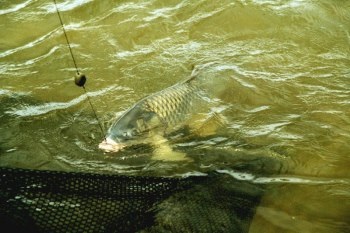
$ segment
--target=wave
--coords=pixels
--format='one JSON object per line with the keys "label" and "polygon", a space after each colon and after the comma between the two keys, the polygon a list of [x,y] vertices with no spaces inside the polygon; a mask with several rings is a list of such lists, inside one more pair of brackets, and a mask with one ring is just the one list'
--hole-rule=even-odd
{"label": "wave", "polygon": [[10,55],[15,53],[26,49],[31,48],[43,42],[55,33],[60,30],[61,30],[61,28],[57,28],[53,30],[40,37],[39,38],[24,45],[11,49],[5,51],[1,53],[0,54],[0,58],[2,58]]}
{"label": "wave", "polygon": [[43,115],[52,111],[53,111],[70,108],[71,107],[76,105],[82,102],[87,99],[88,96],[90,97],[99,96],[104,94],[110,91],[115,88],[116,88],[116,85],[97,91],[93,92],[89,92],[87,97],[87,95],[85,94],[78,96],[80,97],[75,98],[70,101],[66,102],[54,102],[46,103],[36,106],[26,106],[22,108],[18,109],[14,109],[9,111],[6,111],[5,113],[22,117]]}
{"label": "wave", "polygon": [[[8,74],[6,75],[12,74],[18,76],[18,71],[24,69],[28,68],[28,66],[31,66],[43,60],[48,58],[56,52],[60,47],[61,46],[54,46],[54,47],[50,49],[50,51],[42,55],[29,60],[24,61],[26,62],[16,64],[12,63],[6,63],[0,64],[0,74]],[[12,73],[15,72],[17,73]]]}
{"label": "wave", "polygon": [[22,9],[26,7],[32,2],[35,2],[32,0],[28,0],[28,1],[16,5],[12,5],[10,8],[6,9],[0,10],[0,15],[2,15],[10,13],[15,12]]}
{"label": "wave", "polygon": [[[94,0],[75,0],[71,1],[69,0],[61,3],[57,3],[57,7],[60,12],[73,10],[74,9],[93,1]],[[56,9],[54,3],[50,3],[41,7],[41,9],[47,12],[47,13],[51,13],[56,12]]]}
{"label": "wave", "polygon": [[280,183],[301,184],[345,184],[349,185],[350,181],[347,179],[333,179],[314,177],[298,177],[286,176],[264,177],[257,177],[254,175],[249,173],[233,171],[234,170],[226,170],[222,169],[224,170],[215,170],[218,172],[223,174],[227,174],[235,178],[236,179],[241,180],[250,181],[254,183],[259,183],[263,184],[272,183]]}

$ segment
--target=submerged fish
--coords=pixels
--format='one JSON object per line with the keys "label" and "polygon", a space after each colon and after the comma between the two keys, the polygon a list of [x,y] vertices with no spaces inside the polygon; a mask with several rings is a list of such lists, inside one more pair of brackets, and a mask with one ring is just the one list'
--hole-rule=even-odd
{"label": "submerged fish", "polygon": [[147,141],[147,138],[154,141],[157,140],[159,142],[164,141],[163,135],[168,131],[175,128],[187,120],[190,112],[191,112],[194,99],[198,97],[197,87],[194,82],[197,76],[194,71],[189,79],[174,85],[144,98],[139,101],[130,108],[112,124],[108,131],[106,139],[99,144],[99,148],[108,152],[116,152],[133,143],[134,142]]}

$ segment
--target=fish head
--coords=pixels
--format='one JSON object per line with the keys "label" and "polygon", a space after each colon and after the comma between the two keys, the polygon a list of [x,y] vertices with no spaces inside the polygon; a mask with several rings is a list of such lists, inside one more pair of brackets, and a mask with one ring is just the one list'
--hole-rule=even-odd
{"label": "fish head", "polygon": [[99,144],[99,148],[108,152],[116,152],[128,146],[138,143],[147,137],[147,132],[156,127],[160,123],[159,119],[155,113],[143,108],[139,105],[136,105],[128,110],[113,123],[109,129],[107,135],[106,139]]}

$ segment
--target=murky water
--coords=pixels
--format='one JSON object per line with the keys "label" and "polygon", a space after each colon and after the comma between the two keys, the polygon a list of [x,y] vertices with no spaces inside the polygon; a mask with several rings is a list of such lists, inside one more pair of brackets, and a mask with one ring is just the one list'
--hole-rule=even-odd
{"label": "murky water", "polygon": [[277,1],[198,1],[113,1],[69,0],[58,3],[78,66],[88,77],[86,88],[105,130],[112,119],[141,98],[179,82],[190,75],[192,65],[204,66],[199,77],[209,94],[213,109],[220,111],[227,121],[225,129],[210,136],[187,135],[169,140],[174,149],[187,154],[191,162],[152,161],[152,148],[148,146],[132,147],[118,154],[105,154],[97,147],[103,136],[83,90],[72,83],[75,70],[53,3],[39,0],[0,2],[0,166],[73,171],[115,172],[124,174],[163,175],[197,174],[217,170],[248,181],[267,184],[268,189],[253,221],[250,232],[350,232],[350,144],[350,2],[344,0],[326,1],[281,0]]}

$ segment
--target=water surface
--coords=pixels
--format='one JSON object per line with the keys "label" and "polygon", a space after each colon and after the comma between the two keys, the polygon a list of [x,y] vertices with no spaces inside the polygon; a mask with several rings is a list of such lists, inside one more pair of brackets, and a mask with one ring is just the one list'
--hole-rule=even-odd
{"label": "water surface", "polygon": [[49,1],[33,0],[19,1],[0,1],[0,166],[71,171],[81,171],[146,175],[200,175],[212,170],[230,174],[237,179],[266,184],[267,190],[249,232],[308,232],[349,232],[350,194],[349,156],[350,124],[350,2],[342,0],[330,1],[305,1],[301,0],[271,1],[221,1],[217,3],[205,0],[195,1],[114,1],[70,0],[57,2],[79,69],[89,77],[86,88],[105,130],[114,118],[142,97],[170,86],[190,76],[192,65],[204,66],[199,77],[210,94],[211,110],[220,111],[228,121],[224,130],[206,137],[191,135],[171,141],[174,149],[186,153],[193,161],[187,162],[152,161],[152,148],[146,146],[133,148],[116,155],[105,154],[97,147],[103,136],[83,90],[72,83],[75,70],[53,3]]}

